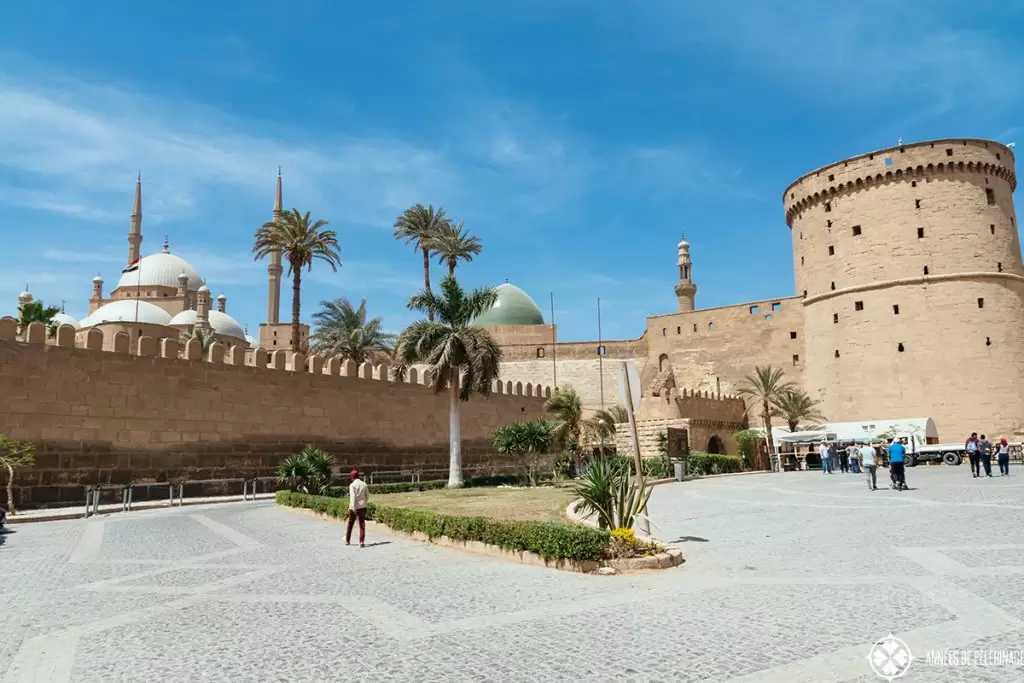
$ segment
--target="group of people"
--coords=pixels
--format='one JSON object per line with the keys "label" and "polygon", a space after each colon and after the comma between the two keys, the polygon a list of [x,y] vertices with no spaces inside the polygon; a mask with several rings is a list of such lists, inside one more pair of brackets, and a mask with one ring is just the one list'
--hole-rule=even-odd
{"label": "group of people", "polygon": [[906,490],[905,466],[906,452],[905,445],[894,439],[890,439],[888,444],[876,443],[858,445],[852,442],[845,447],[823,441],[819,448],[823,474],[831,474],[838,470],[844,473],[865,473],[869,490],[877,490],[877,469],[880,456],[885,456],[888,461],[893,490]]}
{"label": "group of people", "polygon": [[980,478],[982,467],[986,477],[992,477],[992,469],[991,464],[993,452],[995,453],[1000,473],[1000,476],[1009,476],[1010,447],[1005,437],[1001,437],[998,443],[994,445],[983,434],[979,437],[978,432],[973,432],[965,443],[965,448],[970,464],[973,478]]}

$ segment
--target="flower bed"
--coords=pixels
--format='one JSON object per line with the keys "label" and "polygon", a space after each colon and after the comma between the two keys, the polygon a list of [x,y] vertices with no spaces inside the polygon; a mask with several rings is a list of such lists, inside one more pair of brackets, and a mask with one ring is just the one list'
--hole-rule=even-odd
{"label": "flower bed", "polygon": [[[401,532],[425,535],[428,539],[445,538],[455,541],[481,543],[508,551],[533,553],[548,561],[598,562],[608,555],[611,536],[605,531],[585,526],[545,522],[497,520],[482,517],[450,516],[428,511],[389,506],[370,501],[367,510],[367,518]],[[331,517],[340,518],[347,516],[349,503],[346,497],[317,496],[289,491],[277,491],[276,500],[279,505],[311,510]]]}
{"label": "flower bed", "polygon": [[[447,480],[427,480],[429,481],[368,484],[369,494],[383,494],[425,491],[446,488]],[[521,478],[517,475],[496,475],[468,478],[464,483],[464,488],[485,487],[491,487],[510,484],[516,484]],[[347,486],[333,486],[328,488],[327,497],[345,497],[349,492]]]}

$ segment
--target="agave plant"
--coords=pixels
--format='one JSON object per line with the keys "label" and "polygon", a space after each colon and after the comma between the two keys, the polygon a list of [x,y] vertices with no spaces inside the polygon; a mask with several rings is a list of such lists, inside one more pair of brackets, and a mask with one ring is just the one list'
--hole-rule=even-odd
{"label": "agave plant", "polygon": [[615,524],[613,509],[613,500],[616,483],[622,475],[622,468],[610,458],[600,457],[591,462],[585,474],[574,489],[575,494],[582,500],[577,506],[577,511],[587,517],[596,516],[599,527],[603,529],[614,528]]}
{"label": "agave plant", "polygon": [[645,509],[654,488],[647,485],[643,477],[639,477],[633,482],[627,474],[621,473],[616,482],[612,504],[612,509],[614,520],[613,528],[632,529],[636,516]]}

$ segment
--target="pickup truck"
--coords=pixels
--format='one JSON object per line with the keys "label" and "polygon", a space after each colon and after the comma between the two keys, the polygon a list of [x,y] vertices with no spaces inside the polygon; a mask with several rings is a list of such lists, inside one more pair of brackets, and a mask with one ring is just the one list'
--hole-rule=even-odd
{"label": "pickup truck", "polygon": [[[923,444],[918,443],[912,437],[907,445],[907,465],[912,467],[922,462],[942,462],[950,466],[960,465],[967,457],[965,443]],[[1022,443],[1010,443],[1010,453],[1011,461],[1021,462],[1022,453]],[[995,456],[994,451],[992,458],[995,464]]]}

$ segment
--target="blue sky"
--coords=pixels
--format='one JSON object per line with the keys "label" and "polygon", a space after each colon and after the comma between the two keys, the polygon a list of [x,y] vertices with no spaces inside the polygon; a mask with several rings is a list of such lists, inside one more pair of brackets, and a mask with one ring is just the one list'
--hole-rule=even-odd
{"label": "blue sky", "polygon": [[[253,331],[265,316],[266,268],[249,257],[252,231],[270,216],[277,165],[284,168],[285,203],[324,217],[339,232],[344,265],[337,275],[320,265],[305,281],[304,319],[327,297],[368,298],[370,312],[395,331],[414,319],[403,304],[422,282],[418,257],[391,237],[394,217],[414,202],[440,204],[483,240],[484,253],[459,273],[471,285],[497,284],[506,278],[527,290],[545,310],[552,291],[562,340],[596,338],[596,297],[601,296],[605,338],[637,337],[645,327],[644,315],[674,311],[675,246],[682,228],[691,242],[699,308],[793,294],[790,237],[780,202],[784,186],[805,172],[840,158],[906,141],[958,135],[1024,142],[1024,5],[990,0],[866,1],[825,8],[820,2],[542,0],[349,3],[251,0],[243,5],[185,0],[169,3],[51,1],[46,3],[7,3],[0,27],[0,197],[4,265],[0,273],[0,312],[11,313],[26,281],[35,295],[83,316],[95,272],[114,283],[125,261],[134,177],[141,168],[144,182],[144,254],[158,251],[166,233],[173,251],[195,264],[215,292],[227,293],[229,312]],[[290,315],[290,289],[282,291],[282,317]]]}

